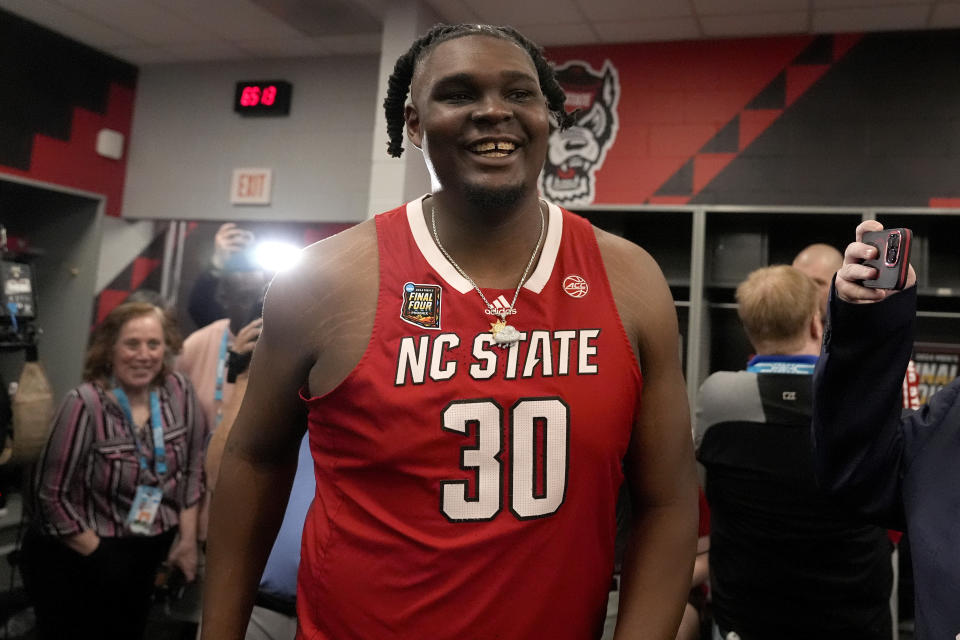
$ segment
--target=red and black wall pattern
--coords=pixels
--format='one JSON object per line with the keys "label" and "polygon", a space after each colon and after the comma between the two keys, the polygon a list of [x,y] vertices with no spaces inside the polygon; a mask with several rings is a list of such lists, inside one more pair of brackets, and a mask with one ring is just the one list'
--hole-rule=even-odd
{"label": "red and black wall pattern", "polygon": [[0,102],[0,172],[106,195],[106,213],[120,216],[126,166],[125,159],[117,160],[102,157],[95,152],[96,134],[105,128],[120,132],[129,141],[137,75],[137,68],[0,9],[0,85],[4,90]]}
{"label": "red and black wall pattern", "polygon": [[548,49],[548,58],[562,66],[568,60],[582,60],[599,70],[608,59],[619,73],[619,131],[595,177],[594,204],[670,203],[856,206],[960,206],[960,31],[936,31],[849,35],[832,35]]}
{"label": "red and black wall pattern", "polygon": [[162,268],[166,237],[166,226],[158,230],[153,240],[101,291],[94,297],[93,314],[91,321],[91,330],[100,324],[112,309],[125,301],[134,291],[145,290],[159,292],[162,284]]}

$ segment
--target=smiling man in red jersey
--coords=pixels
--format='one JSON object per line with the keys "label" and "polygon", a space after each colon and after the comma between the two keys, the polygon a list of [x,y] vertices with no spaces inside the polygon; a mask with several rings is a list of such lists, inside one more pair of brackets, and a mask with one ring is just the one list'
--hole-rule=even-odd
{"label": "smiling man in red jersey", "polygon": [[638,246],[591,227],[586,221],[539,198],[536,185],[545,157],[551,121],[562,127],[574,121],[564,110],[564,96],[540,50],[513,29],[480,25],[437,26],[397,61],[385,103],[391,155],[400,156],[404,135],[422,151],[432,178],[431,193],[307,249],[300,267],[275,279],[267,296],[263,330],[251,367],[250,385],[225,453],[212,512],[203,638],[240,638],[294,471],[299,438],[308,427],[318,487],[304,528],[297,605],[301,639],[521,639],[584,640],[601,634],[613,563],[616,497],[621,483],[628,482],[636,515],[623,569],[616,638],[673,638],[688,594],[696,545],[697,495],[686,393],[679,360],[676,315],[668,286],[654,260]]}

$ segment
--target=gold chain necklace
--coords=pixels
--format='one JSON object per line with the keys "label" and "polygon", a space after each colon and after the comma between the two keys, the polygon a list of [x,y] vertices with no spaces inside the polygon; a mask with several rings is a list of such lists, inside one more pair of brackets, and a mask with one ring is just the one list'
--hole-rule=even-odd
{"label": "gold chain necklace", "polygon": [[521,333],[507,323],[506,317],[517,313],[515,306],[521,289],[526,280],[534,261],[543,243],[545,232],[545,219],[542,203],[538,201],[538,210],[540,214],[540,232],[538,241],[520,279],[512,301],[508,307],[499,309],[489,302],[483,292],[475,282],[452,257],[442,245],[438,235],[435,215],[437,208],[434,204],[431,208],[431,223],[434,239],[441,252],[461,276],[469,282],[480,296],[486,306],[484,313],[499,318],[494,322],[490,323],[494,343],[505,348],[519,341]]}

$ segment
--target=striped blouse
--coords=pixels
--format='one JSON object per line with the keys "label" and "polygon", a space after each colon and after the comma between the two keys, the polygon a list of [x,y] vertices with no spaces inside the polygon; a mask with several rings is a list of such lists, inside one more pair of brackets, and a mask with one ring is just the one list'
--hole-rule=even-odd
{"label": "striped blouse", "polygon": [[148,427],[146,434],[147,470],[140,470],[138,453],[129,422],[120,406],[98,385],[86,383],[70,391],[60,406],[52,425],[50,435],[37,466],[35,481],[36,510],[35,517],[42,533],[53,536],[69,536],[90,528],[100,537],[133,536],[126,528],[125,523],[138,484],[162,486],[163,495],[152,533],[157,535],[179,524],[179,511],[197,504],[203,492],[203,455],[208,429],[191,383],[182,374],[170,374],[159,391],[168,470],[160,485],[154,470],[152,438]]}

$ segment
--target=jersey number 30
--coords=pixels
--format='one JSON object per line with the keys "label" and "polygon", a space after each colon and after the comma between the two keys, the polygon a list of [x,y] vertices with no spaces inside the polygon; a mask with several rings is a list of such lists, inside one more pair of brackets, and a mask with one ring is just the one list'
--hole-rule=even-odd
{"label": "jersey number 30", "polygon": [[[516,518],[523,520],[548,516],[556,511],[564,502],[569,448],[569,408],[560,398],[544,398],[521,399],[511,407],[509,414],[511,439],[509,451],[510,495],[510,509]],[[464,469],[476,469],[476,491],[469,492],[468,480],[441,481],[441,511],[450,521],[481,521],[493,519],[501,510],[505,471],[501,457],[505,439],[505,429],[502,406],[491,400],[472,400],[450,403],[442,413],[442,430],[466,436],[476,433],[476,446],[464,447],[461,451],[460,467]],[[538,466],[538,454],[542,454],[542,463]]]}

